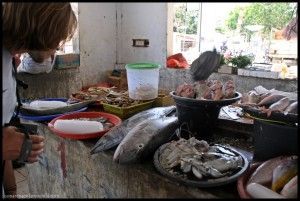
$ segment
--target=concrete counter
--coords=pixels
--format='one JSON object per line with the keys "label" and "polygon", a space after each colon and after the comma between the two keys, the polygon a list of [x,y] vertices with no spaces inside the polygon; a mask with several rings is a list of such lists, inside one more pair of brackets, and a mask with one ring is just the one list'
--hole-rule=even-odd
{"label": "concrete counter", "polygon": [[34,164],[26,164],[29,173],[28,177],[29,189],[31,195],[46,195],[64,198],[219,198],[237,198],[236,182],[225,186],[210,188],[198,188],[185,186],[170,180],[161,175],[155,168],[151,158],[140,164],[126,165],[121,165],[116,163],[112,160],[114,149],[98,154],[90,155],[89,151],[99,139],[87,140],[74,140],[62,138],[51,132],[45,124],[36,123],[39,125],[38,132],[46,138],[46,145],[41,160]]}

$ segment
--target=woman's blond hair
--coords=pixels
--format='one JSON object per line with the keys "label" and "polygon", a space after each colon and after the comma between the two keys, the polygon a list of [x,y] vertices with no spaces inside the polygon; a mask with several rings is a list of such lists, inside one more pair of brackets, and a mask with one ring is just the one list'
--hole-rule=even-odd
{"label": "woman's blond hair", "polygon": [[2,16],[3,44],[9,51],[16,51],[20,50],[27,51],[31,50],[42,51],[46,51],[58,48],[61,44],[70,39],[71,39],[77,27],[77,20],[70,3],[18,3],[2,3]]}

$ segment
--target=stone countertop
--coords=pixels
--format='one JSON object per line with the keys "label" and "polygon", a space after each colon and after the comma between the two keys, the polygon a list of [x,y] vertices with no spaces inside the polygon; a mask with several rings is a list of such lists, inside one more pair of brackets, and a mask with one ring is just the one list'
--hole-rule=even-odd
{"label": "stone countertop", "polygon": [[[29,172],[28,179],[30,195],[53,196],[63,198],[239,198],[237,190],[236,182],[219,187],[205,188],[199,188],[182,185],[163,176],[155,169],[151,158],[148,159],[141,163],[129,165],[121,165],[112,161],[113,155],[115,149],[93,155],[90,155],[89,151],[99,139],[81,140],[75,140],[62,138],[51,132],[45,124],[33,122],[38,125],[38,133],[44,136],[46,145],[42,157],[38,163],[30,164],[25,165]],[[230,140],[221,137],[216,139],[230,145]],[[243,153],[251,160],[251,153],[243,149]],[[244,143],[248,143],[247,139]]]}

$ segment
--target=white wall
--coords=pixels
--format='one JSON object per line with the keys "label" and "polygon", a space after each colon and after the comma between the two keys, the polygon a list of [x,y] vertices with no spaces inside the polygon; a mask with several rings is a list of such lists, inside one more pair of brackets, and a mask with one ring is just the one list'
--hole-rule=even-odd
{"label": "white wall", "polygon": [[[162,68],[165,67],[167,52],[167,3],[79,3],[79,16],[80,60],[80,79],[83,86],[97,83],[105,80],[107,71],[112,70],[116,63],[148,62],[155,62],[161,64]],[[149,39],[150,47],[132,47],[132,39]]]}
{"label": "white wall", "polygon": [[[117,37],[118,35],[117,44],[117,63],[123,63],[142,62],[140,61],[149,62],[155,62],[161,64],[164,68],[166,62],[167,40],[167,3],[117,3],[117,27]],[[132,39],[149,39],[149,47],[132,47]]]}
{"label": "white wall", "polygon": [[[111,69],[115,63],[127,63],[143,61],[156,62],[165,67],[167,46],[167,3],[79,3],[80,47],[81,61],[81,73],[90,79],[93,79],[101,74],[94,71],[96,68],[101,72],[104,70]],[[149,39],[150,44],[149,47],[132,47],[132,39]]]}
{"label": "white wall", "polygon": [[106,78],[106,70],[112,70],[115,64],[116,60],[116,33],[117,35],[116,26],[116,3],[82,3],[80,2],[78,6],[79,12],[79,24],[80,56],[80,74],[82,82],[82,86],[86,86],[92,84],[102,81]]}

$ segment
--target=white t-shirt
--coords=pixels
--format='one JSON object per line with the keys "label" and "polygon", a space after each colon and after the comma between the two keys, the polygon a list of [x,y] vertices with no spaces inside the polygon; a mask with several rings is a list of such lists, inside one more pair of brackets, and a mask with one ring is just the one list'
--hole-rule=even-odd
{"label": "white t-shirt", "polygon": [[15,109],[17,105],[16,88],[16,81],[14,77],[13,76],[13,69],[12,60],[13,56],[8,52],[6,48],[3,47],[2,64],[2,83],[3,87],[2,102],[2,125],[3,127],[5,123],[9,123],[9,122],[13,115]]}
{"label": "white t-shirt", "polygon": [[[2,54],[2,86],[3,93],[2,96],[2,126],[4,126],[4,124],[9,123],[9,122],[13,115],[15,108],[17,104],[16,89],[16,82],[14,76],[13,78],[13,74],[12,55],[3,47]],[[6,197],[5,196],[4,187],[2,183],[2,198]]]}
{"label": "white t-shirt", "polygon": [[33,60],[28,53],[24,54],[24,57],[19,65],[17,69],[18,73],[24,72],[26,73],[35,74],[44,73],[48,73],[52,71],[55,59],[55,56],[53,60],[50,57],[46,59],[41,63],[38,63]]}

